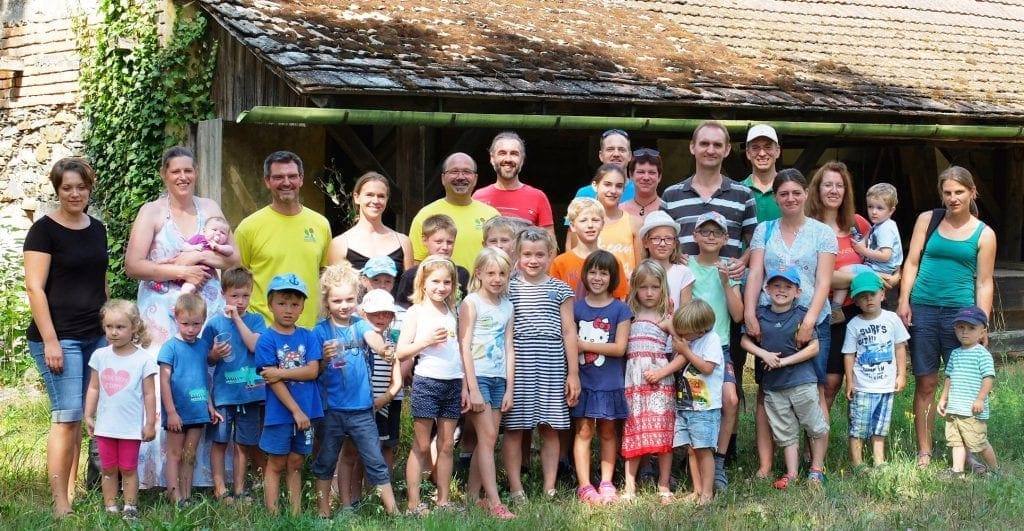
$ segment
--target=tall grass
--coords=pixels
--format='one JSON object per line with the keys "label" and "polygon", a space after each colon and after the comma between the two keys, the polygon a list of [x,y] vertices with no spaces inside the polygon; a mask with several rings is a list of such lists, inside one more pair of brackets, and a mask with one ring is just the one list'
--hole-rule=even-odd
{"label": "tall grass", "polygon": [[[259,501],[248,506],[222,507],[207,494],[194,506],[178,512],[156,491],[142,494],[143,517],[135,527],[167,529],[192,528],[241,529],[399,529],[414,528],[437,529],[559,529],[770,528],[816,528],[863,529],[886,528],[1018,528],[1024,509],[1022,470],[1024,439],[1024,364],[999,367],[988,432],[1001,462],[1002,474],[996,478],[971,478],[965,481],[943,482],[935,474],[947,465],[941,421],[935,425],[937,455],[930,468],[918,470],[910,412],[913,385],[897,397],[888,448],[889,464],[862,476],[854,475],[848,466],[846,401],[840,398],[833,409],[831,441],[826,466],[828,478],[822,489],[811,488],[802,480],[786,491],[776,491],[769,481],[751,479],[756,463],[753,450],[753,415],[750,407],[741,414],[740,459],[730,473],[731,486],[708,507],[700,508],[680,502],[670,506],[659,505],[653,486],[645,485],[638,503],[592,508],[577,503],[571,485],[565,485],[555,500],[545,500],[540,491],[540,473],[535,467],[528,476],[527,485],[531,500],[527,506],[514,510],[520,517],[509,523],[499,523],[475,508],[463,514],[433,514],[423,520],[385,517],[374,498],[353,513],[325,522],[314,517],[311,477],[305,481],[307,511],[298,517],[267,518]],[[45,399],[0,407],[0,521],[10,530],[51,527],[44,457],[48,413]],[[124,524],[101,514],[101,495],[80,491],[76,504],[77,515],[58,525],[69,528],[105,528]],[[407,439],[399,449],[398,478],[408,447]],[[404,479],[395,479],[395,485],[403,507]],[[684,480],[679,488],[689,490]],[[453,488],[461,493],[461,482]]]}

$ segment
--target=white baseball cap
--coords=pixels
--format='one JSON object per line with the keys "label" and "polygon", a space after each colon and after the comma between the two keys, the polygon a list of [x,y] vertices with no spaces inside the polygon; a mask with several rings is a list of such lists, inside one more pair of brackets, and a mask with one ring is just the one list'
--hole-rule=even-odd
{"label": "white baseball cap", "polygon": [[777,144],[779,143],[777,134],[774,128],[765,124],[760,124],[752,127],[748,131],[746,142],[750,142],[759,137],[765,137],[770,139]]}
{"label": "white baseball cap", "polygon": [[390,293],[382,289],[375,289],[368,292],[364,297],[361,304],[361,308],[366,314],[386,311],[390,312],[394,312],[395,301]]}

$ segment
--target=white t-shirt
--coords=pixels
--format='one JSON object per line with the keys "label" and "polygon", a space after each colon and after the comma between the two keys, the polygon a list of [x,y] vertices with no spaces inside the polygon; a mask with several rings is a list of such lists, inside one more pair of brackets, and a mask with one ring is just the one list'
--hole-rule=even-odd
{"label": "white t-shirt", "polygon": [[856,355],[853,370],[854,387],[857,391],[875,393],[890,393],[894,391],[897,373],[895,350],[897,344],[907,342],[910,336],[902,321],[894,312],[882,310],[879,316],[871,320],[866,320],[860,314],[849,321],[842,350],[845,355]]}
{"label": "white t-shirt", "polygon": [[666,270],[667,281],[669,292],[669,297],[672,303],[672,307],[673,311],[680,308],[680,293],[683,288],[692,284],[695,280],[695,276],[688,266],[680,264],[674,264]]}
{"label": "white t-shirt", "polygon": [[155,375],[158,371],[156,360],[144,350],[138,349],[128,356],[120,356],[114,353],[112,347],[106,346],[95,351],[90,358],[89,366],[99,376],[99,395],[94,435],[119,439],[142,440],[142,429],[146,419],[143,398],[143,381],[147,376]]}

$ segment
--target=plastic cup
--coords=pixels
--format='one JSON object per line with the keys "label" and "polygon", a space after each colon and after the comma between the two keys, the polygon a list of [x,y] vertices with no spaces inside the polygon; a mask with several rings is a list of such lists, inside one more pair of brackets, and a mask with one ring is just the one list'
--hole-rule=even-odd
{"label": "plastic cup", "polygon": [[[229,333],[225,332],[216,335],[214,339],[215,344],[226,344],[230,342],[233,336]],[[223,361],[230,362],[234,360],[234,354],[233,350],[229,350],[228,354],[223,358]]]}

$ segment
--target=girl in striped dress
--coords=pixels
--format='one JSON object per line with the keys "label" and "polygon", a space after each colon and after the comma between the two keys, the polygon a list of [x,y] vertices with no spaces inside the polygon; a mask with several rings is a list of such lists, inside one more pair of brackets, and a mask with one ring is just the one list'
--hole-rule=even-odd
{"label": "girl in striped dress", "polygon": [[549,496],[554,496],[559,450],[558,430],[569,429],[569,407],[576,404],[580,392],[577,338],[573,312],[574,291],[567,284],[548,275],[548,269],[556,249],[553,241],[545,230],[530,226],[516,237],[515,251],[520,274],[510,280],[509,296],[514,306],[513,326],[514,372],[513,405],[505,417],[505,437],[502,445],[504,465],[508,476],[511,502],[521,503],[527,500],[519,472],[523,458],[520,450],[522,438],[538,427],[543,443],[541,454],[544,492]]}
{"label": "girl in striped dress", "polygon": [[629,409],[629,415],[624,423],[621,452],[626,461],[625,470],[625,483],[622,499],[635,498],[637,473],[641,457],[645,455],[657,455],[659,464],[658,490],[663,502],[671,502],[672,496],[669,481],[672,459],[672,447],[675,419],[674,382],[671,375],[654,384],[647,383],[643,376],[646,371],[661,368],[668,364],[668,354],[672,348],[670,303],[665,269],[655,261],[646,258],[637,268],[631,277],[628,304],[636,316],[631,326],[626,355],[625,394]]}

